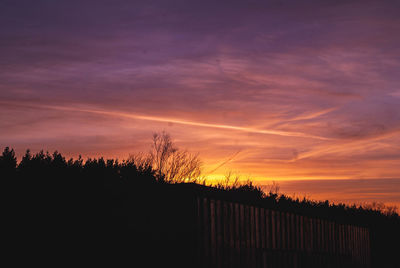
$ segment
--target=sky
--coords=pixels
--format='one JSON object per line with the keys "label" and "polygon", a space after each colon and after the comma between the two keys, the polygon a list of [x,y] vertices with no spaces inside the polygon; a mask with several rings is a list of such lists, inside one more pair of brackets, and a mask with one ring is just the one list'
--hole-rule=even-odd
{"label": "sky", "polygon": [[0,147],[12,146],[20,157],[28,148],[34,152],[41,149],[52,151],[57,150],[68,157],[110,157],[126,158],[132,153],[149,151],[152,133],[164,131],[169,133],[178,147],[197,153],[203,161],[204,174],[212,178],[221,178],[230,171],[252,178],[258,185],[267,185],[274,181],[279,182],[282,191],[318,199],[345,202],[383,202],[400,206],[400,18],[400,2],[395,0],[369,1],[312,0],[238,1],[234,0],[198,1],[44,0],[0,0]]}

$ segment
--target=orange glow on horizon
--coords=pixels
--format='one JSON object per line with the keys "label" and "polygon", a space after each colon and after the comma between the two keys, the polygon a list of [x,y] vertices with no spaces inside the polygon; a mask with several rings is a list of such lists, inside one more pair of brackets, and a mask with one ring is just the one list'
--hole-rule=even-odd
{"label": "orange glow on horizon", "polygon": [[[58,142],[52,146],[44,147],[40,144],[31,143],[24,147],[16,148],[19,156],[28,148],[35,150],[58,150],[67,157],[77,157],[79,153],[84,157],[100,157],[125,159],[132,153],[149,151],[151,136],[154,130],[164,129],[169,132],[178,147],[198,154],[203,162],[203,174],[211,184],[223,182],[227,173],[232,172],[233,176],[239,175],[242,181],[250,179],[257,185],[269,185],[273,180],[285,186],[281,189],[289,188],[288,193],[296,192],[300,194],[305,191],[298,182],[314,181],[316,185],[309,185],[308,192],[318,199],[329,197],[332,201],[361,202],[360,197],[367,201],[382,200],[390,204],[400,204],[398,198],[377,193],[375,197],[366,194],[362,196],[356,192],[343,195],[339,190],[335,189],[320,193],[316,190],[323,180],[332,180],[340,183],[355,179],[373,180],[380,179],[400,178],[399,159],[373,159],[377,153],[387,155],[394,154],[398,148],[392,145],[397,139],[399,130],[395,129],[390,131],[354,138],[343,138],[333,137],[322,130],[318,133],[315,121],[337,109],[327,109],[301,115],[297,115],[285,120],[300,127],[295,131],[272,127],[277,119],[266,120],[264,126],[242,126],[214,123],[206,123],[200,118],[178,119],[167,114],[163,116],[145,115],[132,112],[123,112],[85,105],[64,106],[60,105],[42,105],[1,101],[5,105],[11,105],[40,113],[53,113],[57,116],[65,116],[65,121],[53,123],[52,127],[42,126],[47,128],[46,132],[41,131],[28,133],[21,132],[13,136],[17,139],[31,139],[37,137],[48,139],[63,135],[83,142],[73,147],[67,142]],[[87,134],[99,136],[99,140],[85,142]],[[298,190],[288,187],[289,184],[298,185]],[[313,128],[306,127],[308,121],[312,121]],[[138,134],[134,136],[126,135],[133,131]],[[348,187],[357,188],[357,182]],[[77,133],[72,129],[83,129]],[[400,187],[395,183],[392,187]],[[88,122],[87,117],[92,118]],[[141,132],[136,131],[143,128]]]}

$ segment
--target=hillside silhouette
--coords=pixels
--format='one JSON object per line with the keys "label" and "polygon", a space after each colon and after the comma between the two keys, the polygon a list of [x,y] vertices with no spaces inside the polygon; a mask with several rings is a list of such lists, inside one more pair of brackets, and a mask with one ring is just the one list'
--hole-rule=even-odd
{"label": "hillside silhouette", "polygon": [[116,266],[137,263],[139,259],[146,262],[148,268],[164,263],[173,263],[191,256],[185,253],[191,242],[178,233],[184,233],[193,227],[185,225],[185,216],[180,212],[188,210],[183,198],[193,192],[217,198],[283,211],[345,223],[368,227],[371,231],[372,261],[374,267],[397,267],[400,236],[400,218],[395,210],[381,210],[371,207],[353,206],[301,199],[295,199],[274,191],[266,192],[251,182],[206,186],[193,179],[188,182],[166,179],[160,168],[153,168],[151,161],[144,161],[134,157],[121,161],[114,159],[94,158],[84,159],[67,159],[58,152],[51,153],[41,151],[33,154],[28,150],[18,163],[14,150],[6,147],[0,157],[1,188],[5,203],[4,217],[7,249],[8,253],[17,262],[28,259],[32,262],[51,265],[63,263],[74,263],[79,260],[92,264],[103,264],[108,262]]}

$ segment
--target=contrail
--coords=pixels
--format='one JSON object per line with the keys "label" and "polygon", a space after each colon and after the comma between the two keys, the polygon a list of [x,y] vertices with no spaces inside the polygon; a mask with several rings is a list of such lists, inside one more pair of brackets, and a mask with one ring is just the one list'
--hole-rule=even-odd
{"label": "contrail", "polygon": [[[161,117],[153,116],[149,116],[137,114],[127,113],[115,111],[108,111],[96,109],[83,108],[75,107],[57,106],[47,105],[33,105],[29,104],[27,105],[22,105],[25,106],[48,109],[77,112],[81,112],[104,115],[109,116],[116,117],[120,117],[140,120],[144,120],[158,122],[163,122],[194,126],[201,127],[223,129],[227,129],[250,133],[274,135],[292,137],[296,137],[309,138],[323,140],[331,140],[330,138],[322,137],[299,132],[291,132],[275,130],[265,130],[246,127],[218,124],[206,123],[190,121],[172,118]],[[19,104],[13,103],[15,105],[21,105],[19,102]]]}
{"label": "contrail", "polygon": [[217,170],[229,162],[240,153],[240,150],[238,151],[233,155],[226,160],[224,161],[215,168],[212,170],[206,173],[210,174],[214,173]]}

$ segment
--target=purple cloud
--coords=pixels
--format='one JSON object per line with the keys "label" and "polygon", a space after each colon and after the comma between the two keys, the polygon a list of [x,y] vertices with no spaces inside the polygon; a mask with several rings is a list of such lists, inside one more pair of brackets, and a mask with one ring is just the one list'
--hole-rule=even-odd
{"label": "purple cloud", "polygon": [[96,155],[102,152],[111,156],[122,156],[137,148],[145,151],[143,144],[153,131],[165,129],[175,136],[179,144],[201,153],[210,171],[237,152],[242,152],[223,167],[254,175],[257,181],[272,177],[289,179],[310,178],[398,178],[400,118],[400,83],[398,72],[400,65],[399,5],[397,1],[253,1],[203,1],[195,3],[190,1],[39,1],[1,1],[0,6],[0,130],[0,146],[15,146],[19,153],[28,147],[57,149],[74,155],[78,153]]}

